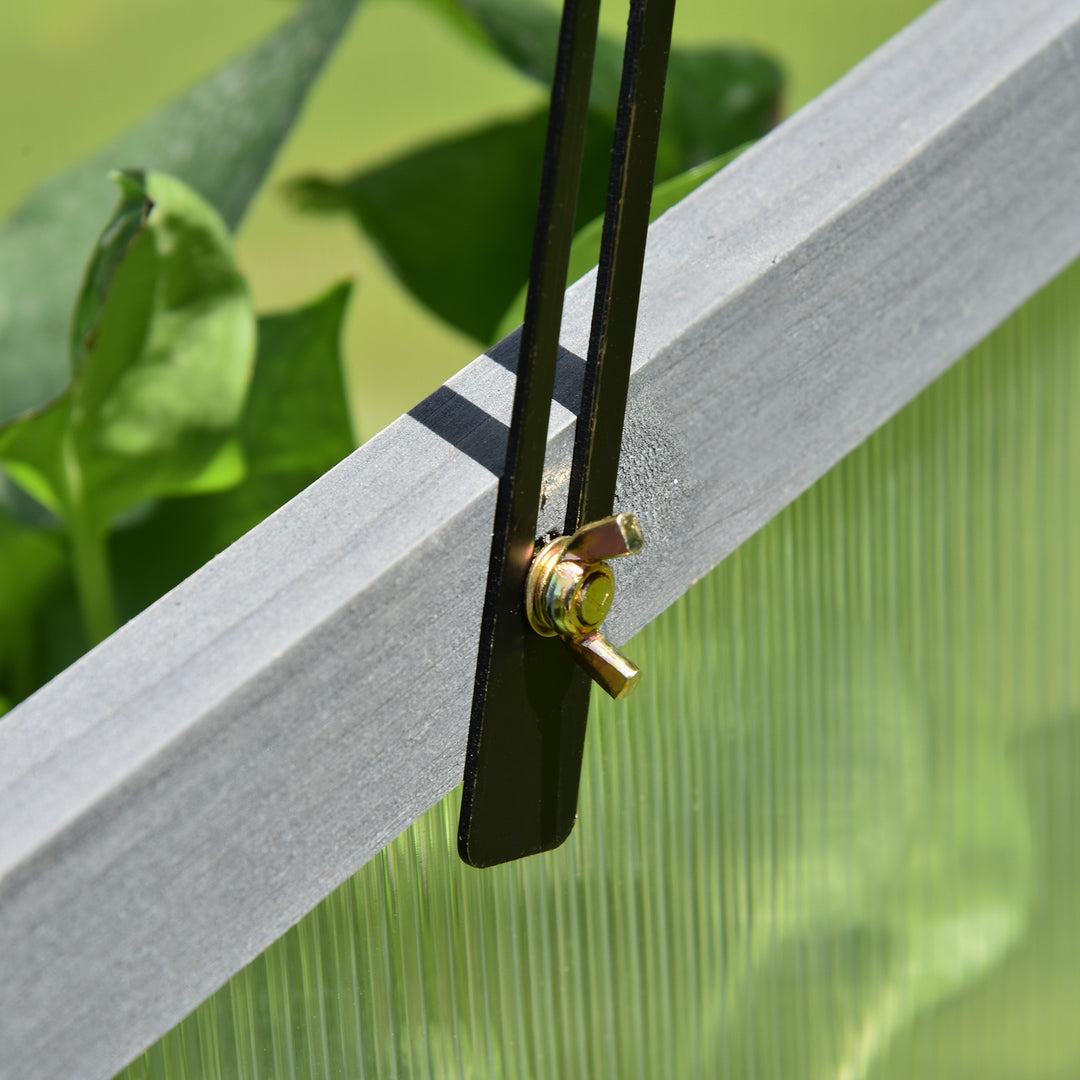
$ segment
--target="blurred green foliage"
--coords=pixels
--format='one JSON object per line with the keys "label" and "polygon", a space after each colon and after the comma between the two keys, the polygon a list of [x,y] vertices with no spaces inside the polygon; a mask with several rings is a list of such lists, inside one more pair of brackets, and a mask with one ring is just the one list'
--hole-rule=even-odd
{"label": "blurred green foliage", "polygon": [[[547,119],[547,110],[541,108],[445,139],[339,181],[307,176],[290,187],[298,204],[311,209],[348,211],[372,239],[394,273],[424,303],[453,326],[484,344],[491,342],[507,309],[527,278]],[[783,81],[777,63],[752,49],[676,47],[671,52],[656,177],[663,182],[763,134],[778,119]],[[555,9],[525,0],[461,0],[460,7],[443,1],[434,5],[459,17],[462,9],[474,19],[478,38],[528,76],[547,84],[554,69],[559,17]],[[577,214],[581,226],[604,212],[623,54],[622,42],[603,33],[598,42],[590,102],[591,110]]]}
{"label": "blurred green foliage", "polygon": [[136,507],[162,497],[235,486],[244,469],[232,437],[243,406],[255,344],[255,316],[246,284],[236,267],[224,222],[201,197],[174,177],[118,173],[123,194],[114,218],[107,224],[76,300],[71,345],[71,381],[62,394],[42,409],[12,421],[0,430],[0,457],[11,479],[61,520],[70,540],[73,569],[91,639],[100,640],[115,627],[116,619],[104,539],[119,519]]}
{"label": "blurred green foliage", "polygon": [[[238,224],[359,0],[307,0],[282,27],[87,160],[32,192],[0,234],[0,452],[0,708],[9,708],[332,466],[355,445],[346,403],[339,342],[350,289],[340,285],[299,310],[258,318],[229,233]],[[406,285],[431,309],[480,339],[489,340],[526,280],[546,116],[536,109],[519,119],[436,140],[339,185],[308,179],[292,185],[310,201],[338,201],[356,211]],[[775,63],[747,49],[676,50],[659,177],[684,193],[715,169],[692,167],[762,133],[778,113],[781,79]],[[436,4],[448,28],[544,84],[552,64],[559,20],[553,8],[503,0],[447,0]],[[606,36],[601,43],[580,220],[588,223],[603,208],[622,46]],[[120,204],[107,216],[108,173],[121,185]]]}
{"label": "blurred green foliage", "polygon": [[41,185],[15,209],[0,233],[0,293],[6,302],[0,307],[0,424],[59,396],[70,378],[67,347],[72,308],[89,252],[108,217],[112,193],[106,177],[114,170],[137,168],[175,175],[199,192],[234,230],[265,178],[267,169],[359,0],[311,0],[278,31],[139,123],[85,161]]}

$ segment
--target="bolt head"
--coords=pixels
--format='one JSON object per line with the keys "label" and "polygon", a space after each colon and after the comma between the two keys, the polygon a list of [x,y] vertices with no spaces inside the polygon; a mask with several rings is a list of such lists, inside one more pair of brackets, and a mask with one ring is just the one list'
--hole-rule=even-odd
{"label": "bolt head", "polygon": [[612,606],[615,592],[613,580],[609,572],[597,570],[589,574],[583,581],[577,596],[578,619],[585,627],[598,627],[608,615]]}

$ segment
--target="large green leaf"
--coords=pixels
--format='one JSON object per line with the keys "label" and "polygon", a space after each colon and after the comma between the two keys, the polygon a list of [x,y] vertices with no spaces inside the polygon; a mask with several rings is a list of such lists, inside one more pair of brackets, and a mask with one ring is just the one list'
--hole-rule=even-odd
{"label": "large green leaf", "polygon": [[114,534],[111,544],[114,564],[125,568],[116,585],[122,615],[134,615],[246,532],[347,455],[355,445],[349,422],[339,343],[351,286],[344,282],[299,310],[262,317],[258,322],[259,344],[253,379],[237,432],[248,470],[242,484],[217,494],[163,500],[147,518]]}
{"label": "large green leaf", "polygon": [[230,227],[235,226],[261,183],[280,144],[293,123],[311,85],[344,28],[358,0],[309,0],[285,25],[249,51],[218,70],[95,156],[40,187],[17,209],[0,235],[0,422],[41,407],[61,393],[68,381],[66,342],[71,313],[85,259],[99,225],[108,214],[112,193],[106,178],[111,170],[138,167],[168,172],[188,182],[216,207]]}
{"label": "large green leaf", "polygon": [[63,575],[66,559],[60,538],[55,534],[28,528],[0,508],[0,715],[5,711],[3,700],[12,705],[36,687],[36,681],[32,671],[34,642],[33,617],[43,600],[59,583]]}
{"label": "large green leaf", "polygon": [[[297,182],[290,190],[303,206],[321,210],[343,209],[354,215],[399,278],[424,303],[445,320],[482,341],[491,338],[501,316],[528,274],[547,115],[546,109],[430,145],[381,167],[361,173],[339,184],[314,178]],[[582,173],[578,220],[584,223],[602,210],[609,168],[608,125],[594,117]]]}
{"label": "large green leaf", "polygon": [[299,474],[314,479],[346,456],[355,446],[349,418],[340,345],[344,316],[353,285],[345,281],[298,310],[260,317],[258,327],[259,343],[254,377],[239,429],[250,478]]}
{"label": "large green leaf", "polygon": [[780,114],[783,83],[782,74],[776,63],[766,56],[749,49],[701,46],[693,48],[680,47],[673,50],[669,70],[663,117],[661,155],[657,173],[661,178],[674,175],[761,137],[777,123]]}
{"label": "large green leaf", "polygon": [[[711,46],[692,48],[676,46],[672,51],[665,101],[664,138],[675,143],[680,162],[672,160],[673,172],[705,160],[721,150],[759,136],[775,120],[782,83],[781,70],[773,60],[754,50]],[[471,40],[480,41],[528,77],[549,86],[556,58],[560,17],[557,8],[525,0],[428,0],[428,4],[445,16]],[[620,87],[624,42],[602,33],[598,38],[591,90],[591,104],[594,109],[614,117]]]}
{"label": "large green leaf", "polygon": [[[650,222],[655,220],[743,152],[748,143],[659,184],[654,188],[650,210]],[[572,283],[587,273],[599,262],[604,220],[601,214],[581,228],[575,236],[571,249],[567,281]],[[500,338],[505,336],[523,322],[527,289],[526,284],[520,290],[500,321],[495,337]]]}
{"label": "large green leaf", "polygon": [[[427,0],[428,5],[448,19],[469,40],[480,43],[530,78],[548,86],[555,67],[561,13],[554,7],[525,0]],[[614,114],[617,103],[622,64],[623,44],[605,34],[600,34],[597,42],[590,97],[592,107]]]}
{"label": "large green leaf", "polygon": [[154,173],[121,175],[122,202],[95,250],[78,303],[72,352],[73,377],[60,397],[43,411],[0,427],[0,458],[18,482],[73,526],[101,534],[130,507],[165,494],[234,483],[241,477],[228,446],[241,413],[255,344],[255,319],[246,283],[237,269],[225,223],[199,195],[177,179]]}
{"label": "large green leaf", "polygon": [[[314,176],[299,178],[289,190],[305,209],[348,212],[373,241],[394,273],[424,304],[449,323],[485,343],[494,338],[502,316],[528,277],[547,112],[540,110],[514,121],[502,122],[429,145],[340,181]],[[777,65],[765,56],[743,49],[673,49],[657,172],[661,182],[762,135],[777,116],[782,79]],[[554,10],[519,0],[441,0],[434,6],[452,15],[457,26],[468,16],[471,37],[479,36],[511,63],[538,80],[547,80],[552,66],[559,22]],[[600,41],[578,215],[580,225],[604,210],[623,45],[605,36]]]}

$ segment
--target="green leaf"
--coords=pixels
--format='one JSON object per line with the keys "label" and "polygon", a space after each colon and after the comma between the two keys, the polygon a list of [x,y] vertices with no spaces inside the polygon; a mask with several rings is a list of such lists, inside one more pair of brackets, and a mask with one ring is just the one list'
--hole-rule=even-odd
{"label": "green leaf", "polygon": [[174,174],[200,192],[218,210],[230,227],[235,227],[271,165],[277,149],[294,122],[309,89],[345,27],[358,0],[309,0],[287,23],[249,51],[230,62],[88,160],[39,187],[13,214],[0,236],[0,422],[40,408],[63,392],[68,379],[65,343],[86,250],[90,248],[100,221],[108,215],[112,193],[106,177],[113,170],[136,166]]}
{"label": "green leaf", "polygon": [[455,0],[424,0],[428,6],[436,11],[452,25],[455,30],[472,43],[493,52],[497,51],[489,35],[481,28],[473,17]]}
{"label": "green leaf", "polygon": [[[675,45],[670,56],[658,175],[664,179],[763,134],[777,120],[783,80],[778,63],[760,52],[743,48],[709,46],[689,48]],[[431,5],[459,29],[466,25],[468,39],[481,41],[522,73],[548,87],[554,70],[561,14],[553,7],[524,0],[428,0]],[[592,109],[614,119],[620,89],[624,42],[603,33],[598,38],[590,98]]]}
{"label": "green leaf", "polygon": [[303,474],[314,479],[350,453],[355,445],[349,419],[340,344],[344,316],[353,285],[343,281],[306,306],[293,311],[261,317],[258,326],[259,345],[253,381],[239,429],[250,477]]}
{"label": "green leaf", "polygon": [[[398,277],[420,300],[448,322],[483,342],[491,339],[503,313],[528,275],[547,116],[546,110],[537,110],[520,119],[499,123],[424,148],[381,167],[361,173],[340,184],[316,178],[301,179],[290,186],[291,195],[303,206],[320,210],[348,210],[362,226]],[[593,118],[583,171],[577,220],[585,223],[603,209],[608,177],[611,130],[604,120]]]}
{"label": "green leaf", "polygon": [[661,153],[658,174],[661,178],[669,177],[758,139],[769,131],[780,119],[783,76],[778,64],[766,55],[745,48],[704,46],[692,48],[679,47],[672,50],[664,108]]}
{"label": "green leaf", "polygon": [[[446,18],[469,40],[480,43],[508,62],[523,74],[549,87],[556,60],[561,13],[553,7],[524,0],[428,0],[428,4]],[[623,44],[605,34],[600,34],[597,41],[590,98],[593,107],[614,114],[620,86]]]}
{"label": "green leaf", "polygon": [[[485,343],[494,339],[502,316],[528,278],[547,113],[542,109],[523,117],[439,141],[340,181],[316,176],[301,177],[288,188],[296,202],[307,210],[348,212],[376,246],[392,270],[417,298],[453,326]],[[666,180],[764,134],[778,115],[782,78],[775,62],[750,50],[710,47],[673,49],[657,168],[657,180]],[[488,46],[530,77],[546,83],[553,67],[559,20],[554,9],[521,0],[430,0],[459,27],[467,15],[470,38],[480,36]],[[579,225],[603,212],[622,63],[622,42],[603,36],[599,42],[592,94],[592,107],[578,211]]]}
{"label": "green leaf", "polygon": [[32,610],[40,593],[61,569],[64,562],[62,543],[57,535],[26,527],[0,509],[0,662],[6,659],[28,612]]}
{"label": "green leaf", "polygon": [[[727,153],[695,167],[654,187],[650,212],[650,222],[655,220],[747,149],[750,144],[745,144]],[[576,281],[590,271],[599,262],[603,227],[603,214],[589,222],[576,233],[571,250],[568,277],[568,282]],[[527,283],[520,290],[500,321],[495,336],[502,339],[523,322],[527,288]]]}
{"label": "green leaf", "polygon": [[101,236],[77,304],[72,359],[74,374],[64,393],[48,409],[0,428],[0,456],[15,479],[69,523],[101,533],[129,508],[162,495],[239,480],[239,471],[222,466],[231,459],[226,444],[240,419],[255,342],[255,320],[246,284],[236,267],[225,223],[201,197],[179,180],[160,174],[120,176],[123,194],[118,211]]}
{"label": "green leaf", "polygon": [[66,563],[63,546],[58,535],[28,528],[0,508],[0,715],[5,711],[4,698],[8,708],[37,687],[29,670],[32,664],[33,637],[32,624],[36,610],[61,580]]}
{"label": "green leaf", "polygon": [[121,614],[134,615],[250,529],[351,452],[355,444],[349,422],[339,343],[351,285],[344,282],[299,310],[262,317],[259,321],[259,346],[251,388],[237,432],[248,468],[243,484],[217,494],[163,500],[148,518],[113,535],[112,544],[113,564],[125,568],[117,583]]}

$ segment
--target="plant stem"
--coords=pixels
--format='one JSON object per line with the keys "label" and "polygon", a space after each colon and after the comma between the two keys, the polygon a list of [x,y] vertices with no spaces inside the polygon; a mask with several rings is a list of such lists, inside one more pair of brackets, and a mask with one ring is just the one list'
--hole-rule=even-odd
{"label": "plant stem", "polygon": [[90,646],[95,645],[114,631],[117,623],[105,533],[84,520],[72,519],[70,523],[70,537],[72,542],[74,578],[85,632]]}
{"label": "plant stem", "polygon": [[86,500],[81,467],[71,435],[64,438],[63,453],[67,500],[67,524],[72,550],[73,572],[82,620],[88,643],[92,647],[113,632],[118,627],[107,548],[107,534],[94,520]]}

